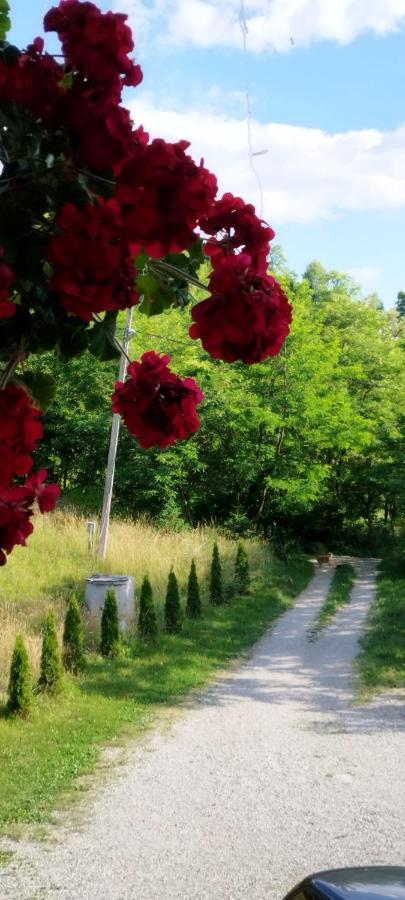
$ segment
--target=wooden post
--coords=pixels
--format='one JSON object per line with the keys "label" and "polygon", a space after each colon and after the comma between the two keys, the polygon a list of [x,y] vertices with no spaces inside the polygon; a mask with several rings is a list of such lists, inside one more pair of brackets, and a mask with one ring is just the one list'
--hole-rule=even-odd
{"label": "wooden post", "polygon": [[[113,490],[115,467],[118,444],[120,424],[120,415],[114,412],[112,424],[108,459],[102,510],[99,541],[98,548],[98,555],[100,559],[105,559],[107,548],[108,540],[111,505]],[[126,375],[128,362],[127,357],[131,334],[132,312],[132,307],[127,312],[123,346],[124,351],[121,355],[118,380],[124,382]]]}

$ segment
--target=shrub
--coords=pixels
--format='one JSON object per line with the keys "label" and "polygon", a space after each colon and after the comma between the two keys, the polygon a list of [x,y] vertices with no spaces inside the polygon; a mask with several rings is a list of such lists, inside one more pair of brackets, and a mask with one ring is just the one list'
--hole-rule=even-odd
{"label": "shrub", "polygon": [[8,692],[7,712],[11,715],[27,716],[30,708],[32,697],[32,680],[30,663],[27,650],[22,635],[16,637],[11,664]]}
{"label": "shrub", "polygon": [[115,593],[114,589],[109,589],[106,594],[101,620],[101,641],[100,648],[103,656],[114,656],[118,654],[119,638],[119,627],[118,610]]}
{"label": "shrub", "polygon": [[214,543],[210,577],[210,602],[214,605],[219,605],[223,603],[224,598],[223,594],[222,575],[222,569],[218,546],[216,542]]}
{"label": "shrub", "polygon": [[80,613],[80,610],[77,598],[73,595],[69,603],[65,618],[63,638],[63,663],[65,668],[76,675],[84,666],[84,636]]}
{"label": "shrub", "polygon": [[176,576],[172,569],[169,575],[166,597],[164,612],[165,618],[165,629],[170,634],[175,634],[181,631],[182,623],[180,599],[178,584]]}
{"label": "shrub", "polygon": [[56,620],[54,611],[50,610],[47,616],[43,633],[42,649],[40,667],[40,675],[38,683],[39,688],[43,690],[55,691],[60,688],[62,675],[62,667],[58,642]]}
{"label": "shrub", "polygon": [[196,619],[201,617],[202,613],[202,609],[199,586],[195,563],[193,558],[191,565],[188,582],[186,612],[189,617]]}
{"label": "shrub", "polygon": [[247,552],[244,544],[241,541],[238,545],[235,563],[235,584],[238,593],[243,594],[249,591],[250,584],[249,561]]}
{"label": "shrub", "polygon": [[154,606],[152,589],[149,578],[145,576],[141,587],[138,626],[138,635],[140,639],[146,642],[152,642],[156,641],[158,634],[156,615]]}

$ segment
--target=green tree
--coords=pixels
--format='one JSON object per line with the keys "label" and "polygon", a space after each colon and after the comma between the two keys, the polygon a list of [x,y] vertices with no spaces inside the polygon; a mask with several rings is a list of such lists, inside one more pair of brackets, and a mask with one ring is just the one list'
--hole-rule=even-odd
{"label": "green tree", "polygon": [[223,603],[224,598],[223,594],[222,573],[222,569],[219,551],[217,542],[214,542],[210,576],[210,602],[214,605],[219,605]]}
{"label": "green tree", "polygon": [[101,654],[106,657],[117,655],[119,646],[119,621],[116,597],[114,589],[107,590],[101,618],[101,641],[100,646]]}
{"label": "green tree", "polygon": [[84,634],[81,619],[79,603],[76,597],[72,596],[69,603],[65,619],[63,637],[63,663],[66,669],[76,674],[83,668],[85,663],[84,654]]}
{"label": "green tree", "polygon": [[249,592],[250,582],[249,560],[246,548],[243,542],[239,542],[236,555],[235,564],[235,582],[237,590],[241,594]]}
{"label": "green tree", "polygon": [[200,618],[202,614],[202,608],[199,585],[195,562],[193,558],[191,565],[188,582],[186,608],[186,612],[189,617],[195,619]]}
{"label": "green tree", "polygon": [[46,690],[51,692],[55,692],[61,687],[62,673],[62,667],[59,647],[57,633],[57,626],[54,610],[49,610],[47,615],[43,632],[42,648],[40,666],[40,673],[38,685],[42,690]]}
{"label": "green tree", "polygon": [[139,611],[138,626],[138,634],[141,640],[145,642],[155,642],[158,635],[158,630],[155,610],[153,600],[153,596],[151,584],[149,578],[145,576],[141,587]]}
{"label": "green tree", "polygon": [[397,295],[397,300],[395,306],[398,313],[401,318],[405,316],[405,291],[400,291]]}
{"label": "green tree", "polygon": [[165,628],[168,634],[175,634],[181,631],[182,625],[182,620],[179,589],[177,579],[173,570],[172,569],[169,575],[164,611],[165,621]]}
{"label": "green tree", "polygon": [[16,637],[11,664],[8,691],[7,712],[11,715],[19,715],[23,717],[27,716],[30,709],[32,698],[32,680],[30,663],[28,654],[22,635]]}

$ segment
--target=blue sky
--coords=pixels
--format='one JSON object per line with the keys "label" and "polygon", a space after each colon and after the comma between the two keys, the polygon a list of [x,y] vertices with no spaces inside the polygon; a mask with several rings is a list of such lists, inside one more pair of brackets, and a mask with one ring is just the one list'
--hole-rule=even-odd
{"label": "blue sky", "polygon": [[[311,259],[320,259],[326,267],[353,272],[366,294],[377,290],[387,307],[393,306],[398,290],[405,289],[404,241],[405,233],[405,0],[260,0],[166,0],[104,0],[99,6],[128,12],[134,30],[138,58],[144,70],[144,85],[126,96],[135,120],[143,123],[153,136],[191,139],[193,153],[218,174],[221,187],[259,205],[259,190],[249,165],[246,124],[246,71],[249,79],[252,114],[253,150],[268,152],[254,158],[264,192],[263,215],[275,229],[290,264],[300,274]],[[40,0],[11,0],[13,27],[11,38],[21,46],[41,31],[42,16],[48,7]],[[243,7],[247,29],[247,56],[242,52],[242,33],[237,19]],[[56,43],[48,39],[50,50]]]}

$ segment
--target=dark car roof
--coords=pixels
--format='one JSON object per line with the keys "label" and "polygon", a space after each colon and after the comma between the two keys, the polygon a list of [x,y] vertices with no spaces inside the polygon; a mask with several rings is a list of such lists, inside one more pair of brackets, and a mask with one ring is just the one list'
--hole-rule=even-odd
{"label": "dark car roof", "polygon": [[331,900],[389,900],[405,900],[405,867],[393,866],[370,866],[368,867],[348,868],[324,871],[313,874],[302,883],[303,887],[311,885],[318,892]]}

